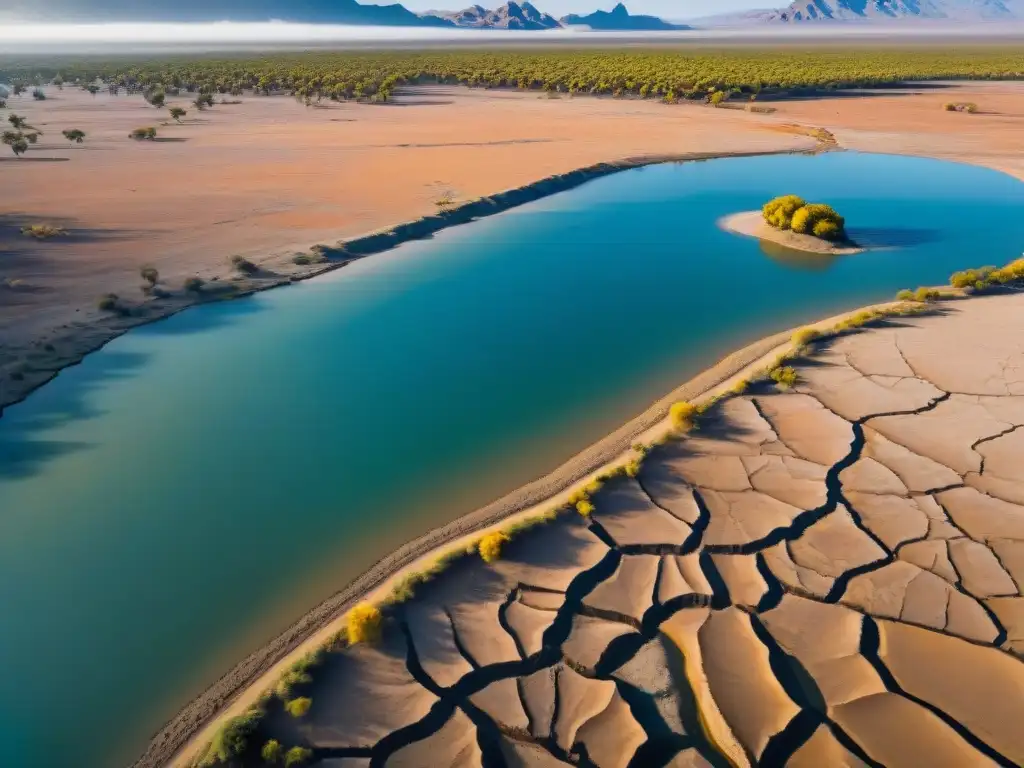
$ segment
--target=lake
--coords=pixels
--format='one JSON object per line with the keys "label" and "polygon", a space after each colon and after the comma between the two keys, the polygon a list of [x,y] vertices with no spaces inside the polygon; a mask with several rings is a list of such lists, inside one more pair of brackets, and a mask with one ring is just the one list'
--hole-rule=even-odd
{"label": "lake", "polygon": [[[893,296],[899,288],[944,282],[956,268],[1007,262],[1024,249],[1024,184],[994,171],[932,160],[851,153],[716,160],[633,169],[363,260],[320,278],[236,301],[197,308],[125,334],[5,412],[0,428],[0,765],[108,768],[134,759],[155,729],[231,665],[400,543],[491,500],[546,472],[646,408],[649,403],[738,346],[805,321]],[[853,238],[893,247],[836,259],[802,256],[721,231],[716,220],[788,192],[832,205],[845,215]]]}

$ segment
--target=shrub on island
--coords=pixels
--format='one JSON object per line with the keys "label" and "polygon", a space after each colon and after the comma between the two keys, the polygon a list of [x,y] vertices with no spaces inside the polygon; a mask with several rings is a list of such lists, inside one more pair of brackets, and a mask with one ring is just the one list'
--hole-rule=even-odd
{"label": "shrub on island", "polygon": [[781,230],[790,230],[796,233],[811,235],[826,240],[840,240],[845,238],[845,220],[831,206],[824,204],[809,204],[797,195],[786,195],[772,200],[763,206],[762,211],[763,218],[769,225]]}
{"label": "shrub on island", "polygon": [[805,201],[797,195],[785,195],[774,199],[765,204],[762,209],[762,213],[766,222],[772,226],[783,230],[790,229],[792,219],[795,213],[806,205]]}

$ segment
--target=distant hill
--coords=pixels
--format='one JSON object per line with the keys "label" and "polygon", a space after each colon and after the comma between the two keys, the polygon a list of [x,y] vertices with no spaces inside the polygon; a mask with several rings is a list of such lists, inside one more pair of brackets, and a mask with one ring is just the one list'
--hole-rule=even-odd
{"label": "distant hill", "polygon": [[849,21],[878,22],[901,20],[923,20],[972,22],[1024,20],[1024,0],[798,0],[783,8],[774,10],[752,11],[724,15],[698,20],[706,24],[745,24],[763,22],[801,23],[810,22],[845,22]]}
{"label": "distant hill", "polygon": [[618,3],[611,12],[597,11],[588,15],[571,14],[562,18],[561,22],[566,25],[584,25],[596,30],[668,31],[690,29],[686,25],[672,24],[654,16],[644,15],[631,15],[624,4]]}
{"label": "distant hill", "polygon": [[558,20],[549,14],[543,13],[527,1],[523,3],[509,2],[491,11],[477,4],[458,12],[432,12],[459,27],[474,28],[523,30],[539,30],[557,28],[561,26]]}

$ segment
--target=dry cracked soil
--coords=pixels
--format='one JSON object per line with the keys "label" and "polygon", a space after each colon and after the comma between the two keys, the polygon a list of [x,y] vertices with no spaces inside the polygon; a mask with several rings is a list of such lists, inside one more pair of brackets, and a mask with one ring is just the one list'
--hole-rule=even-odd
{"label": "dry cracked soil", "polygon": [[902,318],[822,344],[795,364],[799,382],[786,392],[764,383],[718,403],[695,433],[651,449],[637,478],[618,477],[595,494],[591,519],[567,514],[512,541],[496,564],[466,557],[389,613],[382,642],[329,652],[306,689],[314,704],[301,720],[271,708],[265,728],[283,743],[308,745],[318,766],[601,766],[1012,766],[1024,763],[1024,481],[1024,294],[1006,294],[952,302],[928,316]]}

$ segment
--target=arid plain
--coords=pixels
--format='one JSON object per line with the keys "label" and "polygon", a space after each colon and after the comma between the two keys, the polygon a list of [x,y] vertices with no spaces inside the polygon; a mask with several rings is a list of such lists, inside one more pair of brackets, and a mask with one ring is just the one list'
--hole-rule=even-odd
{"label": "arid plain", "polygon": [[[246,97],[199,112],[184,97],[167,99],[190,110],[179,125],[137,95],[90,95],[75,88],[49,89],[47,101],[35,102],[27,95],[10,98],[8,107],[44,133],[23,158],[2,158],[5,193],[0,200],[0,247],[5,253],[0,282],[0,370],[17,376],[0,376],[0,407],[15,400],[126,327],[178,309],[196,299],[180,290],[185,277],[231,278],[230,256],[243,255],[263,270],[251,284],[266,285],[323,268],[295,266],[292,257],[318,243],[334,244],[437,212],[436,202],[447,195],[457,202],[484,197],[603,162],[812,149],[819,144],[809,133],[825,128],[842,147],[938,157],[981,164],[1024,178],[1024,86],[1019,83],[973,83],[770,104],[773,114],[626,99],[547,97],[531,92],[440,87],[410,88],[389,105],[327,103],[308,107],[288,97]],[[170,296],[143,302],[139,268],[155,266]],[[132,317],[113,317],[96,309],[98,299],[111,292],[136,309]],[[21,228],[38,222],[64,227],[68,236],[39,241],[21,235]],[[971,115],[941,111],[944,101],[977,101],[983,111]],[[134,128],[155,125],[157,141],[134,141],[127,137]],[[60,133],[74,127],[88,134],[83,145],[69,145]]]}

